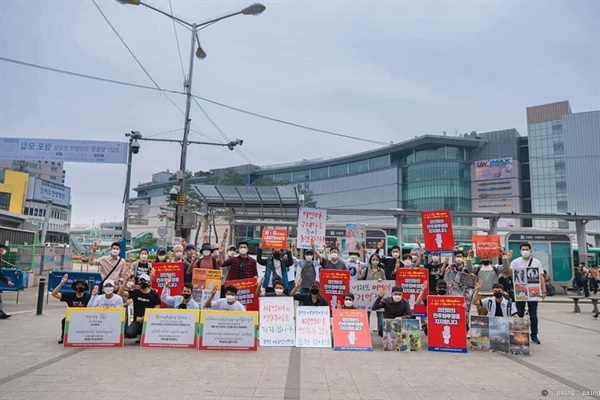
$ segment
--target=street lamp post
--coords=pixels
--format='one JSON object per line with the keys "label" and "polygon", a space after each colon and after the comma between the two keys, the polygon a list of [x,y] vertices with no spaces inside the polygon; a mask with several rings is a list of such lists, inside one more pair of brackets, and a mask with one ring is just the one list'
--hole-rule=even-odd
{"label": "street lamp post", "polygon": [[137,131],[133,131],[130,133],[124,134],[129,137],[128,150],[128,157],[125,188],[123,201],[124,203],[124,212],[122,228],[121,254],[120,255],[123,259],[126,255],[129,211],[129,199],[131,176],[132,160],[133,154],[137,154],[139,152],[140,146],[137,139],[141,138],[141,134]]}
{"label": "street lamp post", "polygon": [[224,19],[239,15],[260,15],[266,8],[263,4],[257,3],[251,5],[239,11],[201,23],[190,23],[173,15],[145,3],[139,0],[115,0],[122,4],[141,5],[166,16],[178,22],[191,31],[191,48],[188,74],[184,82],[184,91],[186,95],[186,103],[184,121],[184,128],[180,162],[179,181],[179,187],[180,189],[178,194],[175,218],[175,235],[183,238],[188,241],[188,230],[183,228],[183,215],[186,204],[185,186],[186,182],[186,172],[187,150],[190,125],[190,112],[192,96],[192,83],[194,56],[200,59],[204,59],[207,55],[200,45],[198,34],[199,29]]}

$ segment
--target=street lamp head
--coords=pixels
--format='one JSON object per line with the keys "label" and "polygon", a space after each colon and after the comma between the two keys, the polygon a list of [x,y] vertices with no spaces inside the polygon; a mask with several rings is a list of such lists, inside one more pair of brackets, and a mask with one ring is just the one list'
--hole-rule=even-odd
{"label": "street lamp head", "polygon": [[255,3],[243,9],[241,12],[244,15],[258,15],[262,13],[266,8],[267,7],[260,3]]}
{"label": "street lamp head", "polygon": [[129,4],[132,5],[140,5],[140,0],[115,0],[119,3],[125,5]]}
{"label": "street lamp head", "polygon": [[195,54],[197,58],[201,60],[205,59],[207,55],[205,51],[201,48],[203,47],[198,47]]}

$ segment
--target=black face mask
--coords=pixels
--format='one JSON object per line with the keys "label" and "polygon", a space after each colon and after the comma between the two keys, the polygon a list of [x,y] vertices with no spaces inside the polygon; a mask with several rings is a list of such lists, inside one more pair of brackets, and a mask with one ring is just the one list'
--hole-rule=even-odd
{"label": "black face mask", "polygon": [[140,288],[145,289],[147,289],[149,286],[149,284],[145,282],[140,282]]}
{"label": "black face mask", "polygon": [[319,293],[319,288],[311,288],[310,291],[310,293],[314,295],[318,295]]}
{"label": "black face mask", "polygon": [[484,266],[488,266],[490,265],[490,261],[483,261],[482,264]]}
{"label": "black face mask", "polygon": [[436,292],[440,295],[446,295],[447,291],[447,289],[445,288],[436,288]]}
{"label": "black face mask", "polygon": [[191,294],[189,293],[183,293],[182,295],[184,299],[189,299],[191,296]]}
{"label": "black face mask", "polygon": [[279,253],[273,253],[273,257],[275,260],[279,260],[281,256],[281,254]]}
{"label": "black face mask", "polygon": [[493,294],[495,298],[499,299],[503,297],[503,293],[501,292],[494,292]]}
{"label": "black face mask", "polygon": [[85,287],[77,287],[76,290],[76,292],[81,293],[83,293],[85,291]]}

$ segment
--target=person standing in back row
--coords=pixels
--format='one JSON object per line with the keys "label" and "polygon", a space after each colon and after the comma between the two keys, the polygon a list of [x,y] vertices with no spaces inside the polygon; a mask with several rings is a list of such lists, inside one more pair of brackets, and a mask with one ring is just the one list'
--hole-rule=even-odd
{"label": "person standing in back row", "polygon": [[115,283],[122,277],[125,270],[125,260],[119,256],[121,249],[121,244],[117,242],[112,243],[110,250],[110,255],[105,256],[95,259],[95,253],[97,250],[97,244],[95,241],[92,246],[90,258],[88,262],[89,266],[97,266],[103,282],[108,279],[112,279]]}
{"label": "person standing in back row", "polygon": [[249,247],[248,243],[242,240],[238,245],[239,256],[227,259],[221,264],[221,268],[229,267],[229,272],[227,278],[229,280],[237,280],[251,278],[258,276],[257,265],[256,260],[248,255]]}

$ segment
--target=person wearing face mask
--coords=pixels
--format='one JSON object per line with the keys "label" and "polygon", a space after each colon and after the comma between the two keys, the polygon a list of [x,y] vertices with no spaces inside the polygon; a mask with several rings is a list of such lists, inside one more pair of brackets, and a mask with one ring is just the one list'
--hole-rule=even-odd
{"label": "person wearing face mask", "polygon": [[184,254],[184,250],[183,246],[178,244],[173,247],[173,251],[172,256],[170,262],[183,262]]}
{"label": "person wearing face mask", "polygon": [[314,243],[310,243],[313,245],[313,249],[305,250],[302,260],[295,259],[297,266],[295,282],[301,282],[300,294],[308,294],[311,283],[319,280],[319,275],[321,266],[319,260],[319,258],[315,259],[315,254]]}
{"label": "person wearing face mask", "polygon": [[[355,281],[361,279],[361,274],[370,264],[360,261],[361,253],[353,251],[349,253],[349,257],[346,261],[347,268],[350,272],[350,280]],[[364,248],[363,251],[364,254]]]}
{"label": "person wearing face mask", "polygon": [[221,268],[229,267],[229,270],[227,278],[229,280],[237,280],[251,278],[258,276],[258,273],[256,260],[248,255],[249,247],[248,243],[242,240],[238,245],[239,256],[227,259],[222,263]]}
{"label": "person wearing face mask", "polygon": [[[61,288],[68,282],[68,274],[64,274],[59,283],[50,294],[55,298],[62,302],[66,303],[68,307],[87,307],[90,300],[89,286],[84,280],[77,280],[73,282],[71,286],[73,293],[60,293]],[[66,319],[64,317],[61,322],[61,336],[58,342],[59,344],[63,344],[65,323]]]}
{"label": "person wearing face mask", "polygon": [[[139,289],[125,291],[126,285],[121,285],[119,290],[118,295],[126,299],[130,299],[133,301],[134,317],[134,321],[126,328],[125,337],[130,338],[136,338],[142,333],[143,319],[147,308],[160,308],[160,299],[156,291],[150,288],[150,277],[146,274],[142,274],[139,278]],[[128,282],[135,283],[135,278],[132,274]],[[139,337],[135,342],[139,344]]]}
{"label": "person wearing face mask", "polygon": [[199,305],[192,297],[193,287],[191,283],[184,283],[182,290],[182,295],[178,296],[170,296],[170,285],[173,278],[169,275],[165,281],[165,285],[162,292],[161,297],[161,301],[168,305],[169,307],[177,309],[200,309]]}
{"label": "person wearing face mask", "polygon": [[455,262],[450,264],[444,264],[439,272],[443,276],[447,270],[469,273],[471,273],[473,269],[472,262],[472,258],[465,258],[462,251],[459,250],[454,252]]}
{"label": "person wearing face mask", "polygon": [[[525,269],[537,268],[540,285],[542,291],[541,298],[545,300],[546,294],[546,283],[543,276],[543,268],[540,261],[532,257],[531,246],[529,243],[522,243],[520,246],[521,256],[510,263],[510,268],[507,269],[504,274],[505,276],[514,275],[513,271],[517,268],[521,271]],[[538,301],[516,301],[516,309],[520,318],[524,318],[526,306],[528,310],[530,319],[531,341],[537,344],[542,344],[538,337],[538,318],[537,313],[538,305]],[[514,276],[512,280],[516,280]]]}
{"label": "person wearing face mask", "polygon": [[[412,317],[412,313],[409,302],[405,299],[402,296],[403,289],[397,285],[392,288],[392,296],[384,298],[386,291],[385,289],[381,290],[372,307],[372,311],[376,311],[383,308],[383,315],[385,319],[400,319],[404,317],[410,318]],[[380,330],[378,326],[378,333],[380,337],[383,337],[383,325]]]}
{"label": "person wearing face mask", "polygon": [[88,304],[88,307],[114,308],[118,308],[123,307],[123,298],[114,292],[114,287],[115,285],[113,281],[108,279],[104,282],[103,291],[103,295],[98,296],[98,286],[93,287],[91,299]]}
{"label": "person wearing face mask", "polygon": [[482,286],[482,282],[480,279],[476,285],[473,294],[473,303],[487,309],[489,317],[502,317],[517,316],[517,310],[512,307],[512,302],[504,297],[504,289],[502,285],[498,283],[493,284],[493,297],[481,298],[479,292]]}
{"label": "person wearing face mask", "polygon": [[[362,270],[361,280],[371,280],[381,281],[385,279],[386,275],[381,263],[381,259],[377,253],[373,253],[369,259],[369,267]],[[377,320],[377,331],[383,330],[383,311],[378,311],[380,312],[376,312]],[[371,312],[372,311],[368,311],[367,316],[370,323]]]}
{"label": "person wearing face mask", "polygon": [[192,283],[192,272],[193,266],[196,261],[196,247],[192,244],[187,244],[183,253],[181,259],[179,259],[179,249],[175,251],[175,258],[178,258],[178,262],[183,262],[184,283]]}
{"label": "person wearing face mask", "polygon": [[391,247],[391,257],[387,257],[382,254],[382,250],[385,244],[385,240],[381,240],[378,244],[375,252],[380,258],[382,262],[385,273],[385,280],[395,280],[395,270],[401,266],[401,249],[398,245]]}
{"label": "person wearing face mask", "polygon": [[[213,254],[214,250],[210,243],[204,243],[201,248],[201,258],[198,259],[193,266],[194,268],[211,269],[219,270],[221,267],[223,261],[221,252],[219,252],[219,256],[214,256]],[[216,249],[217,251],[220,249]]]}
{"label": "person wearing face mask", "polygon": [[[448,257],[444,257],[444,262],[440,262],[440,254],[433,254],[431,258],[431,262],[425,266],[429,271],[429,282],[437,282],[438,280],[443,279],[443,273],[441,273],[442,269],[448,262]],[[435,287],[432,285],[430,288],[430,294],[435,295]]]}
{"label": "person wearing face mask", "polygon": [[148,274],[152,279],[153,273],[152,267],[152,263],[148,261],[149,256],[149,252],[146,248],[142,248],[139,252],[139,261],[134,261],[131,267],[134,273],[135,279],[135,285],[139,285],[139,277],[143,274]]}
{"label": "person wearing face mask", "polygon": [[287,291],[284,284],[283,280],[274,280],[274,292],[263,293],[261,289],[262,285],[264,281],[264,276],[259,282],[257,286],[257,297],[283,297],[287,296]]}
{"label": "person wearing face mask", "polygon": [[121,250],[121,246],[119,242],[112,243],[110,251],[110,255],[104,256],[97,259],[94,258],[98,243],[94,242],[91,250],[91,254],[88,263],[91,266],[97,266],[102,279],[102,283],[108,279],[115,281],[117,281],[122,277],[125,270],[125,260],[119,256]]}
{"label": "person wearing face mask", "polygon": [[297,293],[300,288],[302,284],[302,278],[296,284],[293,290],[291,291],[290,296],[293,296],[295,300],[299,302],[299,306],[324,306],[328,307],[329,305],[326,299],[319,295],[320,291],[319,282],[315,281],[312,282],[309,287],[309,293]]}
{"label": "person wearing face mask", "polygon": [[[442,296],[447,295],[447,282],[442,279],[438,279],[434,286],[434,290],[429,294],[434,295],[438,295]],[[428,283],[427,281],[422,284],[422,288],[420,293],[416,300],[415,305],[427,305],[427,299],[423,297],[425,297],[425,293],[428,287]],[[427,325],[426,321],[422,321],[422,327],[423,331],[427,336]]]}
{"label": "person wearing face mask", "polygon": [[209,308],[213,310],[236,311],[245,311],[245,307],[240,302],[236,300],[237,290],[236,286],[230,285],[225,288],[225,298],[221,298],[214,301],[212,301],[218,289],[217,287],[213,288],[211,294],[207,300],[204,306],[205,309]]}
{"label": "person wearing face mask", "polygon": [[348,270],[347,266],[346,261],[339,257],[339,247],[332,247],[329,252],[329,255],[324,257],[325,261],[322,266],[322,269],[331,270]]}
{"label": "person wearing face mask", "polygon": [[343,303],[338,303],[336,307],[336,308],[341,309],[357,309],[357,308],[354,304],[355,297],[353,293],[349,292],[343,295],[344,300]]}
{"label": "person wearing face mask", "polygon": [[273,248],[271,257],[264,258],[262,249],[259,249],[257,255],[257,262],[262,265],[266,265],[263,286],[266,293],[270,293],[274,292],[274,281],[282,281],[286,290],[291,286],[295,285],[295,282],[289,282],[295,280],[294,261],[293,257],[290,251],[287,251]]}
{"label": "person wearing face mask", "polygon": [[157,262],[168,262],[166,254],[167,254],[166,249],[162,248],[159,248],[157,251]]}

